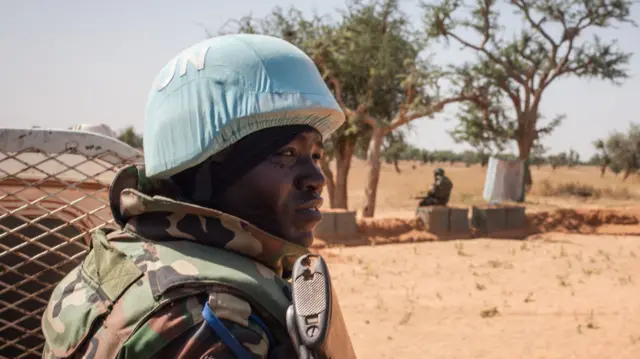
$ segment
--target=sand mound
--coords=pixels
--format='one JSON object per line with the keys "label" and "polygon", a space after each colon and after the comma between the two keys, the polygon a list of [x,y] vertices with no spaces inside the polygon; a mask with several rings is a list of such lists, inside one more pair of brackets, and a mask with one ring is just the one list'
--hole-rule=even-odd
{"label": "sand mound", "polygon": [[639,223],[638,218],[634,215],[614,210],[603,210],[599,209],[589,210],[560,209],[549,212],[541,212],[528,215],[528,219],[531,226],[541,232],[577,232],[579,233],[592,232],[598,227],[604,225],[635,225]]}
{"label": "sand mound", "polygon": [[398,218],[380,219],[367,219],[357,219],[358,234],[356,235],[316,238],[312,247],[317,249],[334,246],[355,246],[400,243],[420,242],[437,240],[438,237],[430,233],[424,231],[423,225],[417,218],[403,219]]}
{"label": "sand mound", "polygon": [[[559,209],[551,211],[539,212],[527,214],[527,228],[510,232],[508,236],[498,236],[502,238],[524,238],[533,234],[552,232],[592,234],[600,233],[636,235],[640,231],[637,211],[606,209]],[[319,238],[314,242],[314,248],[323,248],[329,246],[354,246],[431,241],[457,238],[443,238],[424,231],[424,225],[416,218],[390,218],[376,219],[364,218],[357,221],[358,235],[345,237]]]}
{"label": "sand mound", "polygon": [[403,234],[413,230],[423,230],[424,228],[421,222],[416,218],[403,219],[397,218],[373,219],[368,218],[364,219],[359,219],[357,223],[358,229],[359,232],[371,236],[395,236]]}

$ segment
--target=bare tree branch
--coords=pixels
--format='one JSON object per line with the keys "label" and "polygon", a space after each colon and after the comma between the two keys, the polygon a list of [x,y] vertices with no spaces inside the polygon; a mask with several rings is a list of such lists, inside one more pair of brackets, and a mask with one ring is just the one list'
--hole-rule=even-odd
{"label": "bare tree branch", "polygon": [[446,105],[466,101],[475,101],[479,98],[475,95],[461,95],[454,97],[446,98],[438,101],[424,109],[414,112],[410,113],[406,113],[400,114],[393,119],[389,128],[389,132],[412,121],[421,118],[429,116],[442,111]]}

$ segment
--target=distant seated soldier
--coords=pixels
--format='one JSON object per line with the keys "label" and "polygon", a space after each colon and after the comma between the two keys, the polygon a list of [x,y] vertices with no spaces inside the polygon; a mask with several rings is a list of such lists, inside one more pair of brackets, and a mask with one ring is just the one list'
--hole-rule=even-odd
{"label": "distant seated soldier", "polygon": [[445,176],[444,170],[441,168],[437,168],[434,172],[434,176],[435,180],[431,188],[428,192],[426,197],[419,202],[419,206],[447,205],[453,186],[453,184],[449,178]]}

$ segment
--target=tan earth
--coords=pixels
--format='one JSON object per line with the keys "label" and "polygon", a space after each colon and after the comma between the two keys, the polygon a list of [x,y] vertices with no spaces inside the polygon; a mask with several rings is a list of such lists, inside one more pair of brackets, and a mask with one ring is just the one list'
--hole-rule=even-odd
{"label": "tan earth", "polygon": [[331,266],[332,275],[358,358],[487,358],[497,359],[532,358],[631,359],[640,357],[640,237],[593,236],[562,234],[521,241],[478,239],[474,240],[404,244],[368,247],[335,248],[322,251]]}
{"label": "tan earth", "polygon": [[[591,167],[560,168],[553,170],[546,165],[539,168],[532,167],[534,185],[531,192],[527,197],[527,212],[565,208],[623,208],[627,206],[637,206],[640,202],[640,176],[631,176],[626,181],[622,181],[622,175],[616,176],[609,172],[601,178],[599,168]],[[413,198],[421,192],[426,192],[433,181],[433,170],[437,167],[442,167],[453,182],[454,186],[450,204],[455,206],[479,204],[483,203],[482,194],[486,174],[485,169],[478,166],[467,167],[462,164],[451,165],[447,164],[423,165],[417,162],[400,162],[401,173],[397,173],[392,165],[383,164],[376,204],[376,218],[412,217],[415,212],[415,207],[418,201]],[[354,160],[349,176],[348,187],[348,207],[360,212],[365,202],[364,192],[367,176],[367,168],[362,160]],[[560,197],[552,193],[558,185],[578,184],[590,187],[599,192],[597,196],[585,199],[578,198]],[[330,206],[328,199],[324,207]]]}
{"label": "tan earth", "polygon": [[[429,186],[433,167],[403,163],[399,175],[387,164],[383,168],[376,219],[359,220],[359,236],[328,248],[321,239],[315,245],[328,261],[358,358],[556,358],[607,359],[640,358],[640,242],[639,207],[640,183],[634,176],[625,181],[608,173],[603,180],[595,168],[556,169],[544,168],[533,172],[535,184],[527,202],[531,230],[540,232],[523,240],[483,239],[439,241],[421,230],[419,223],[412,218],[415,202],[411,197]],[[453,205],[480,204],[484,175],[482,168],[458,166],[451,168],[444,166],[454,183]],[[350,206],[356,208],[363,203],[365,168],[360,161],[354,164],[350,184]],[[583,185],[595,191],[593,198],[583,199],[564,195],[553,188],[570,183]]]}

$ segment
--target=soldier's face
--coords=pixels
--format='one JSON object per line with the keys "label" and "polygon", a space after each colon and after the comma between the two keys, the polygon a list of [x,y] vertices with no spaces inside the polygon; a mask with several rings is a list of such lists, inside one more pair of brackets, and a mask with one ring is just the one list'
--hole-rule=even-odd
{"label": "soldier's face", "polygon": [[245,220],[274,235],[279,236],[288,241],[308,247],[313,242],[313,230],[322,218],[319,208],[323,201],[321,194],[326,184],[326,179],[319,166],[319,160],[323,157],[322,137],[317,131],[303,132],[289,143],[257,166],[226,191],[222,199],[223,210]]}

